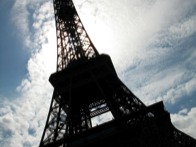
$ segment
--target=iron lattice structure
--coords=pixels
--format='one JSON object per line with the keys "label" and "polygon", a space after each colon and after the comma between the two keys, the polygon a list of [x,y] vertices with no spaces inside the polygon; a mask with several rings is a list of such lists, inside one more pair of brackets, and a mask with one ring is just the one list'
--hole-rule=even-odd
{"label": "iron lattice structure", "polygon": [[[171,122],[169,113],[165,110],[162,102],[157,103],[148,107],[128,89],[118,77],[111,60],[109,56],[104,54],[100,55],[92,43],[83,26],[81,21],[71,0],[54,0],[54,8],[56,25],[57,43],[57,72],[52,74],[49,80],[54,88],[52,99],[46,123],[39,147],[94,147],[107,146],[140,147],[148,146],[149,147],[163,147],[167,146],[178,147],[196,147],[196,143],[195,139],[176,129]],[[97,126],[92,123],[93,118],[103,118],[104,114],[114,117],[110,120]]]}
{"label": "iron lattice structure", "polygon": [[57,71],[60,71],[64,69],[69,65],[74,62],[76,62],[80,60],[80,59],[85,60],[87,60],[98,55],[98,53],[85,30],[79,17],[72,1],[68,0],[54,0],[53,4],[54,6],[55,19],[56,23],[57,44]]}

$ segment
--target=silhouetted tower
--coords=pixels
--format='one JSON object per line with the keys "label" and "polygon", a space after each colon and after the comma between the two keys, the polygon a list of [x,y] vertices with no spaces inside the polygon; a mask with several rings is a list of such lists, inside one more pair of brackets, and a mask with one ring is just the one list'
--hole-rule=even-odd
{"label": "silhouetted tower", "polygon": [[[111,60],[109,56],[102,54],[100,55],[94,46],[86,32],[71,0],[54,0],[54,9],[56,25],[57,43],[57,72],[51,75],[49,79],[54,88],[52,99],[46,123],[39,147],[53,147],[57,146],[66,147],[91,147],[110,146],[135,147],[141,147],[146,146],[151,147],[178,146],[196,146],[196,140],[178,130],[171,124],[169,112],[165,111],[162,101],[151,106],[147,106],[140,101],[121,81],[117,75]],[[102,119],[105,115],[112,116],[112,119],[98,125],[93,125],[92,120],[98,118]]]}

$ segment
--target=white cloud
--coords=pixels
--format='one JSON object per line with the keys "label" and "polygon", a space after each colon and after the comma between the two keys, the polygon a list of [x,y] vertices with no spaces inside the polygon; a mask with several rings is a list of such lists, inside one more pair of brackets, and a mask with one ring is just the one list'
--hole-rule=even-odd
{"label": "white cloud", "polygon": [[[194,7],[195,2],[191,0],[189,1],[176,0],[172,1],[172,2],[168,0],[164,1],[157,0],[133,1],[95,1],[89,0],[85,3],[75,0],[76,5],[81,6],[78,10],[84,24],[92,40],[97,48],[101,53],[105,52],[110,54],[112,58],[119,74],[130,66],[137,66],[138,62],[136,61],[145,60],[149,60],[149,54],[154,54],[154,57],[158,58],[160,57],[159,52],[162,52],[161,48],[157,50],[153,50],[149,53],[148,47],[157,40],[157,35],[172,26],[171,30],[179,24],[184,23],[184,28],[187,24],[183,22],[186,15],[191,12]],[[195,21],[194,17],[189,20],[189,26],[194,26]],[[190,31],[192,28],[195,33],[195,29],[190,27]],[[180,9],[179,7],[179,3],[181,3]]]}
{"label": "white cloud", "polygon": [[[15,146],[26,146],[23,144],[28,144],[31,146],[37,146],[41,138],[45,123],[48,111],[53,89],[51,85],[49,84],[48,80],[49,76],[49,72],[46,70],[47,66],[45,67],[47,60],[43,59],[41,53],[37,53],[28,61],[28,68],[29,74],[27,78],[23,80],[21,84],[17,89],[21,93],[19,97],[14,100],[8,101],[10,100],[4,100],[2,104],[3,105],[0,110],[4,114],[1,114],[0,122],[3,127],[2,132],[5,136],[7,134],[10,136],[8,137],[0,135],[4,141],[5,137],[7,141],[4,146],[14,147]],[[43,48],[39,51],[45,50],[45,54],[47,54],[48,48]]]}
{"label": "white cloud", "polygon": [[180,129],[180,130],[185,132],[191,136],[194,136],[192,137],[196,138],[196,124],[195,126],[196,122],[196,107],[194,107],[189,110],[189,111],[185,108],[178,112],[179,113],[173,114],[171,115],[171,119],[176,128]]}
{"label": "white cloud", "polygon": [[183,18],[186,19],[181,21],[183,22],[179,23],[178,23],[170,27],[169,30],[171,32],[172,38],[177,39],[179,39],[187,37],[193,34],[194,32],[195,34],[196,28],[195,29],[196,21],[196,16],[194,15],[192,16],[187,18]]}
{"label": "white cloud", "polygon": [[[118,73],[123,80],[134,92],[138,97],[142,99],[145,103],[150,104],[159,100],[163,100],[174,103],[183,97],[195,92],[194,83],[188,90],[187,85],[195,82],[195,69],[196,51],[195,53],[196,46],[191,44],[195,41],[190,42],[191,38],[190,37],[196,33],[196,27],[195,29],[196,22],[194,10],[195,2],[191,1],[184,1],[176,0],[174,1],[146,1],[142,4],[140,0],[130,6],[131,10],[123,4],[122,11],[119,15],[115,14],[109,20],[124,18],[126,23],[121,25],[122,21],[114,21],[114,26],[116,25],[121,29],[117,30],[113,30],[118,33],[118,43],[122,46],[112,46],[111,53]],[[119,53],[117,58],[112,53],[114,49],[119,49]],[[182,3],[180,10],[177,3]],[[132,14],[127,15],[127,11]],[[129,21],[134,19],[134,23]],[[123,16],[115,18],[115,15],[118,16]],[[126,42],[120,40],[122,39],[126,40]],[[122,4],[118,4],[120,8]],[[189,42],[185,43],[187,39]]]}
{"label": "white cloud", "polygon": [[173,104],[177,102],[178,101],[179,101],[185,97],[191,95],[194,91],[195,93],[196,85],[196,77],[186,82],[181,84],[177,84],[178,86],[177,85],[174,89],[174,87],[166,91],[165,95],[161,96],[163,97],[159,99],[165,100],[165,101]]}
{"label": "white cloud", "polygon": [[30,14],[28,11],[26,5],[27,7],[27,1],[25,0],[21,0],[23,1],[15,1],[15,2],[12,9],[11,8],[11,13],[13,17],[12,18],[13,23],[17,26],[18,30],[18,32],[20,32],[17,36],[21,39],[23,40],[24,38],[24,44],[27,48],[31,43],[30,40],[30,36],[27,34],[31,31],[29,31],[29,25],[28,27],[29,23],[28,18]]}
{"label": "white cloud", "polygon": [[[35,36],[34,31],[34,29],[38,29],[42,29],[42,35],[44,35],[44,29],[42,28],[48,27],[43,25],[43,22],[48,22],[49,19],[53,18],[53,6],[51,1],[45,0],[40,1],[38,0],[34,0],[30,1],[24,0],[18,1],[20,0],[16,0],[11,10],[12,18],[13,23],[15,24],[18,30],[16,31],[19,32],[17,36],[22,40],[23,40],[24,48],[29,49],[32,51],[32,46],[33,46],[38,42],[33,42],[33,40],[36,41],[34,37]],[[44,37],[39,37],[39,41],[41,41],[40,39],[46,38]],[[49,23],[54,25],[54,21],[53,21]],[[42,25],[41,28],[40,27],[40,25]]]}
{"label": "white cloud", "polygon": [[[140,98],[148,105],[158,101],[162,100],[167,103],[174,104],[188,96],[192,95],[195,91],[196,87],[196,74],[189,71],[185,69],[182,69],[182,67],[172,66],[171,68],[167,68],[159,70],[160,69],[149,68],[149,71],[145,69],[143,69],[143,73],[141,70],[137,71],[137,69],[132,69],[136,71],[136,72],[131,71],[125,75],[125,79],[124,80],[130,88],[131,87],[133,88],[132,89],[136,95]],[[131,77],[130,76],[130,75],[135,75]]]}

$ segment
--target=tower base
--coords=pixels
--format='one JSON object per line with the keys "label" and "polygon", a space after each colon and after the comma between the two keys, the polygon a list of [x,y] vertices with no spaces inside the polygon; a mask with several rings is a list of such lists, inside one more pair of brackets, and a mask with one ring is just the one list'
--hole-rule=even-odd
{"label": "tower base", "polygon": [[[169,113],[164,110],[163,102],[159,102],[152,105],[141,111],[131,114],[120,119],[113,120],[76,135],[70,136],[52,143],[46,145],[45,147],[54,147],[58,146],[67,147],[95,147],[106,146],[110,147],[112,146],[131,147],[196,147],[196,140],[178,130],[173,126],[171,122]],[[152,117],[148,119],[142,120],[143,116],[152,112]]]}

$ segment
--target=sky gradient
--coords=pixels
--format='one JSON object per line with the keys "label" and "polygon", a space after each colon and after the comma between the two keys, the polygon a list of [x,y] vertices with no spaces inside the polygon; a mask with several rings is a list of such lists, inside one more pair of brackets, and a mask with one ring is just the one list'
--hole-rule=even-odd
{"label": "sky gradient", "polygon": [[[132,0],[74,0],[75,5],[83,24],[96,48],[101,53],[106,53],[110,55],[120,79],[129,87],[131,91],[147,105],[149,105],[159,101],[163,101],[167,110],[171,113],[171,119],[175,127],[195,138],[196,138],[196,43],[196,0],[190,0]],[[55,26],[52,0],[2,0],[0,3],[0,38],[1,42],[0,47],[0,147],[34,147],[38,146],[44,128],[49,106],[52,96],[53,89],[48,80],[51,73],[55,72],[56,68],[56,41]]]}

